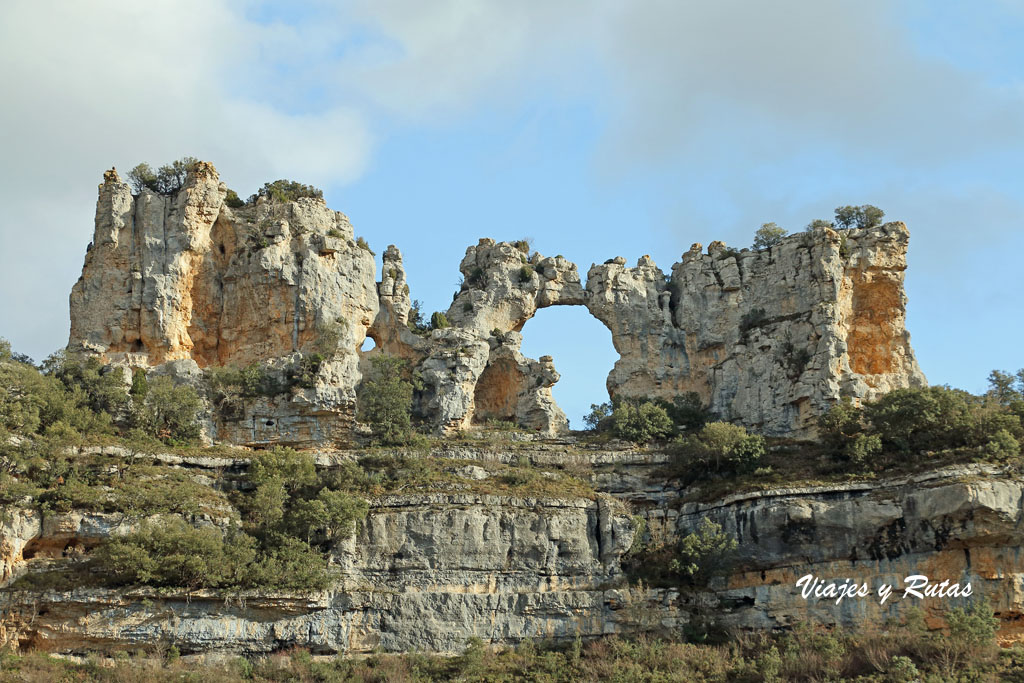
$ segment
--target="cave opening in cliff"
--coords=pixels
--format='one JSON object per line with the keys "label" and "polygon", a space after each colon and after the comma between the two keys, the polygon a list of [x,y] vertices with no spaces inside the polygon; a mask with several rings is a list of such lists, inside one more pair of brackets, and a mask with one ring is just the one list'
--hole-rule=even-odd
{"label": "cave opening in cliff", "polygon": [[554,306],[540,310],[522,327],[523,340],[521,351],[525,356],[535,359],[548,355],[553,357],[554,367],[561,377],[551,388],[555,401],[569,419],[571,430],[584,429],[583,417],[590,412],[591,404],[609,401],[606,380],[619,355],[614,348],[610,331],[583,306]]}

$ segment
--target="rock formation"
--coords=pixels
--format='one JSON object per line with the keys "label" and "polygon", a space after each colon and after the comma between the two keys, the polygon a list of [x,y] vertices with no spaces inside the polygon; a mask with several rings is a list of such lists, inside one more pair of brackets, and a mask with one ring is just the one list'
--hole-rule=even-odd
{"label": "rock formation", "polygon": [[607,381],[611,395],[668,398],[693,390],[719,416],[766,434],[804,434],[813,430],[815,418],[841,397],[867,401],[894,389],[925,384],[904,326],[906,299],[902,285],[909,234],[903,223],[891,223],[869,230],[834,231],[825,227],[789,237],[768,250],[736,252],[715,241],[706,252],[696,243],[667,276],[645,255],[630,269],[621,258],[590,268],[587,281],[587,308],[610,329],[619,358]]}
{"label": "rock formation", "polygon": [[646,255],[631,269],[621,257],[590,268],[584,288],[575,265],[561,256],[544,258],[525,243],[499,243],[487,238],[468,248],[460,267],[464,282],[447,312],[448,327],[410,329],[411,298],[399,250],[393,244],[383,253],[381,279],[376,283],[374,258],[365,242],[356,240],[347,218],[316,199],[281,202],[264,199],[234,209],[225,204],[226,188],[210,163],[198,163],[178,193],[166,197],[144,189],[137,197],[111,170],[100,187],[94,240],[71,296],[71,351],[98,354],[105,362],[148,367],[177,362],[177,373],[195,377],[202,368],[262,364],[270,372],[282,373],[316,355],[315,380],[306,386],[211,414],[211,438],[242,444],[344,442],[351,430],[358,385],[368,368],[368,354],[359,351],[366,335],[376,340],[375,351],[405,357],[423,382],[415,397],[416,416],[442,432],[492,420],[511,421],[544,435],[564,434],[569,424],[550,394],[558,375],[549,356],[533,361],[519,353],[523,326],[541,307],[582,304],[610,329],[619,358],[607,381],[610,396],[668,399],[693,391],[719,416],[770,435],[812,433],[816,417],[841,397],[868,400],[893,388],[924,385],[905,328],[903,280],[908,233],[903,223],[890,223],[872,230],[817,231],[791,236],[769,250],[736,252],[716,241],[705,254],[697,244],[666,275]]}
{"label": "rock formation", "polygon": [[[541,468],[570,461],[601,491],[597,498],[525,498],[452,492],[381,496],[371,502],[369,517],[331,552],[340,579],[329,590],[304,595],[258,591],[232,596],[206,591],[185,592],[138,587],[1,592],[0,640],[57,652],[118,651],[168,641],[185,653],[261,653],[301,646],[317,654],[420,650],[456,653],[474,636],[495,644],[516,644],[528,639],[570,640],[631,631],[647,623],[675,633],[690,620],[694,597],[674,588],[640,590],[624,576],[619,562],[637,533],[634,519],[625,514],[624,501],[639,511],[649,532],[671,539],[694,531],[705,517],[717,522],[739,542],[739,563],[717,588],[700,596],[722,625],[751,630],[784,627],[807,621],[848,626],[885,621],[910,606],[922,608],[932,626],[940,624],[942,611],[960,603],[954,600],[902,598],[902,580],[921,573],[937,581],[970,582],[976,594],[987,596],[1001,621],[1000,638],[1019,641],[1024,602],[1019,586],[1024,570],[1020,556],[1023,482],[991,465],[954,466],[909,477],[739,493],[698,503],[677,503],[682,491],[659,474],[665,456],[647,452],[520,448],[518,456]],[[46,513],[14,507],[0,525],[2,588],[20,575],[80,563],[90,548],[139,524],[121,515],[97,512]],[[876,598],[803,600],[794,582],[803,575],[898,587],[884,606]],[[198,481],[214,482],[215,473],[241,466],[227,459],[160,456],[161,460],[184,468]],[[504,454],[465,448],[448,455],[483,464]],[[474,479],[483,467],[465,465],[459,475]]]}
{"label": "rock formation", "polygon": [[[413,309],[400,250],[388,245],[377,282],[373,254],[344,217],[313,198],[282,202],[263,199],[232,209],[214,167],[200,162],[174,196],[132,192],[111,170],[100,187],[95,232],[81,278],[72,290],[69,352],[94,354],[130,380],[129,366],[191,384],[208,399],[207,433],[211,441],[257,446],[279,443],[316,447],[316,466],[337,473],[354,462],[420,457],[400,451],[331,450],[333,444],[354,442],[357,395],[375,353],[404,358],[418,377],[414,414],[439,432],[506,420],[548,437],[564,436],[568,423],[550,394],[559,377],[551,358],[529,359],[520,353],[523,326],[541,307],[583,305],[609,329],[620,357],[606,381],[611,396],[663,399],[695,391],[717,415],[766,434],[802,436],[813,431],[816,417],[842,397],[865,401],[897,387],[924,385],[905,328],[903,275],[909,233],[901,222],[864,230],[815,229],[760,251],[695,246],[666,274],[646,255],[630,268],[621,256],[591,267],[584,284],[573,262],[532,252],[528,244],[479,240],[460,263],[463,285],[439,325],[410,325]],[[656,626],[678,633],[700,603],[727,626],[761,629],[814,620],[845,625],[879,621],[902,610],[903,600],[804,601],[794,585],[802,574],[897,584],[910,573],[972,583],[993,602],[1006,639],[1020,639],[1024,484],[1016,471],[991,465],[960,465],[903,477],[710,495],[665,474],[666,454],[644,449],[595,447],[566,437],[506,442],[435,441],[438,476],[367,496],[369,515],[348,532],[325,535],[322,549],[333,573],[328,589],[306,595],[250,589],[226,592],[17,582],[48,571],[87,571],[89,550],[140,525],[140,516],[95,505],[45,509],[29,496],[6,507],[0,522],[0,643],[70,653],[172,643],[184,653],[262,653],[300,646],[318,654],[421,650],[458,653],[472,636],[501,645],[541,638],[568,641]],[[634,539],[663,548],[698,528],[708,518],[739,542],[739,564],[709,587],[639,589],[622,571]],[[74,449],[71,456],[152,461],[152,477],[201,487],[218,506],[152,516],[225,529],[239,523],[228,492],[244,490],[250,459],[144,453],[107,446]],[[276,389],[228,397],[217,393],[226,366],[255,368]],[[946,601],[920,603],[935,624]],[[497,475],[519,482],[520,489],[495,488]],[[367,335],[377,348],[360,351]],[[371,467],[367,481],[386,476]]]}

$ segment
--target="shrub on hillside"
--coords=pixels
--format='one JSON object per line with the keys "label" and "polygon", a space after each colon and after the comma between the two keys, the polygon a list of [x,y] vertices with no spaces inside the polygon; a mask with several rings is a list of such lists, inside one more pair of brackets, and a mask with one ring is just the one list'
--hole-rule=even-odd
{"label": "shrub on hillside", "polygon": [[201,434],[199,416],[202,409],[202,402],[195,390],[188,386],[176,384],[171,378],[160,376],[148,381],[148,386],[144,399],[136,409],[134,418],[135,424],[149,434],[158,438],[166,443],[183,445],[195,442]]}
{"label": "shrub on hillside", "polygon": [[647,443],[655,440],[669,438],[674,432],[674,425],[665,408],[655,401],[628,398],[615,401],[610,420],[611,431],[620,438],[638,443]]}
{"label": "shrub on hillside", "polygon": [[674,448],[674,454],[678,464],[689,469],[695,463],[714,471],[727,471],[741,473],[754,471],[766,451],[764,437],[750,434],[742,426],[721,422],[712,422],[707,424],[698,432],[679,441]]}
{"label": "shrub on hillside", "polygon": [[381,354],[371,358],[372,368],[368,378],[363,381],[358,394],[358,419],[371,427],[374,436],[380,443],[391,445],[405,444],[412,438],[411,411],[414,385],[407,377],[409,373],[407,361],[397,357]]}
{"label": "shrub on hillside", "polygon": [[947,387],[934,387],[897,389],[857,408],[847,399],[835,405],[819,419],[819,434],[824,447],[835,456],[861,466],[872,466],[897,455],[904,460],[926,453],[968,449],[989,460],[1009,461],[1018,459],[1024,434],[1020,417],[1010,406],[1000,404],[990,395],[981,397]]}

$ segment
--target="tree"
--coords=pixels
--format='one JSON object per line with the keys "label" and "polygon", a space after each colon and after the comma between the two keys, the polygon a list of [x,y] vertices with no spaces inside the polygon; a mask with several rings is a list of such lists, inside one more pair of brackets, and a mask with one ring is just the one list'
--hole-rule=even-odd
{"label": "tree", "polygon": [[368,379],[364,380],[358,396],[358,414],[360,420],[370,425],[374,435],[384,444],[405,444],[412,437],[411,414],[413,383],[404,377],[408,371],[408,365],[405,360],[397,357],[381,354],[371,358],[372,370]]}
{"label": "tree", "polygon": [[1002,405],[1009,405],[1016,401],[1024,400],[1024,369],[1020,369],[1015,375],[1004,371],[994,370],[988,375],[989,390],[987,394]]}
{"label": "tree", "polygon": [[765,445],[763,437],[750,434],[741,426],[723,422],[712,422],[705,425],[696,436],[700,446],[697,451],[702,450],[701,458],[709,462],[713,462],[716,470],[724,464],[738,471],[749,471],[754,469],[756,464],[765,453]]}
{"label": "tree", "polygon": [[449,327],[450,324],[446,316],[443,312],[434,312],[431,316],[431,329],[443,329]]}
{"label": "tree", "polygon": [[411,302],[411,307],[407,319],[407,325],[415,333],[424,333],[430,330],[430,326],[423,321],[422,304],[420,300],[416,299]]}
{"label": "tree", "polygon": [[609,419],[613,411],[613,406],[611,402],[606,402],[599,404],[591,404],[591,412],[583,418],[583,420],[588,429],[594,431],[602,431],[609,423]]}
{"label": "tree", "polygon": [[786,230],[772,222],[762,224],[755,234],[755,239],[753,245],[753,249],[760,250],[770,248],[780,243],[786,235]]}
{"label": "tree", "polygon": [[147,163],[141,163],[128,172],[128,178],[133,194],[140,194],[144,188],[165,195],[171,195],[177,193],[184,186],[188,172],[192,170],[199,161],[194,157],[187,156],[160,167],[155,173]]}
{"label": "tree", "polygon": [[625,439],[638,443],[647,443],[653,440],[666,438],[672,435],[674,431],[674,425],[666,410],[663,406],[649,400],[627,398],[615,401],[611,417],[611,425],[613,433],[620,438]]}
{"label": "tree", "polygon": [[812,231],[816,229],[827,228],[833,228],[834,224],[830,221],[823,219],[814,219],[807,225],[806,230],[808,231]]}
{"label": "tree", "polygon": [[859,228],[872,228],[880,226],[885,212],[872,205],[851,206],[847,205],[835,208],[835,225],[842,229]]}
{"label": "tree", "polygon": [[723,531],[721,526],[707,518],[703,518],[699,527],[680,541],[676,558],[672,560],[670,569],[698,586],[706,586],[712,578],[728,573],[735,556],[735,552],[738,546],[737,540]]}
{"label": "tree", "polygon": [[138,195],[145,188],[156,191],[156,175],[147,163],[140,163],[128,172],[128,178],[129,184],[132,189],[132,193]]}
{"label": "tree", "polygon": [[201,434],[199,415],[203,404],[193,388],[185,385],[178,385],[167,376],[160,376],[148,381],[148,388],[141,405],[135,408],[135,423],[150,434],[169,444],[194,442]]}
{"label": "tree", "polygon": [[666,411],[675,424],[683,431],[695,431],[701,429],[711,418],[710,412],[705,406],[699,394],[695,392],[688,392],[684,394],[675,396],[672,402],[665,404]]}
{"label": "tree", "polygon": [[251,199],[252,201],[261,196],[273,201],[281,203],[295,201],[300,198],[307,197],[318,199],[323,199],[323,191],[311,185],[307,185],[286,179],[281,179],[266,183]]}

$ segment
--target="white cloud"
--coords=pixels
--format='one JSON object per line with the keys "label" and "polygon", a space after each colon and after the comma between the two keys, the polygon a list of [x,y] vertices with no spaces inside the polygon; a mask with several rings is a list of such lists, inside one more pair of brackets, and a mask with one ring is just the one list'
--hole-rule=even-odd
{"label": "white cloud", "polygon": [[[3,94],[0,187],[0,290],[0,320],[17,347],[37,354],[52,349],[66,329],[66,298],[90,236],[94,194],[102,170],[116,163],[122,170],[142,160],[157,164],[188,154],[213,160],[228,183],[243,195],[277,176],[328,186],[357,179],[371,159],[374,139],[387,136],[396,126],[453,126],[476,114],[519,108],[528,99],[587,102],[608,123],[598,164],[612,180],[637,169],[675,168],[660,181],[693,183],[674,200],[680,215],[736,220],[714,229],[732,232],[769,212],[808,204],[797,188],[813,188],[829,170],[801,162],[821,153],[840,165],[833,186],[856,174],[856,190],[897,198],[903,182],[932,175],[935,168],[970,168],[983,198],[1000,179],[979,160],[1003,146],[1005,155],[1019,154],[1024,138],[1024,94],[1018,82],[1000,87],[941,58],[919,53],[894,4],[880,0],[829,3],[740,1],[620,3],[613,0],[467,3],[456,0],[358,0],[342,4],[318,0],[277,5],[277,19],[264,20],[269,5],[235,0],[182,0],[175,2],[15,0],[6,3],[0,29],[0,90]],[[711,195],[726,204],[711,215],[698,204]],[[956,229],[943,215],[929,215],[941,232]],[[947,188],[960,181],[954,176],[933,179],[928,186]],[[1002,0],[991,7],[1019,11],[1020,0]],[[777,180],[785,172],[793,190]]]}
{"label": "white cloud", "polygon": [[224,0],[185,0],[178,2],[43,2],[31,0],[5,3],[0,42],[5,68],[0,73],[0,90],[6,94],[0,113],[2,171],[0,177],[0,291],[0,320],[17,347],[41,356],[60,344],[67,328],[67,294],[79,271],[85,244],[90,240],[95,191],[103,170],[115,164],[123,171],[142,160],[157,165],[188,154],[214,161],[224,178],[244,196],[274,177],[290,177],[318,184],[349,181],[361,174],[371,150],[371,136],[362,114],[340,102],[328,102],[319,110],[307,111],[289,83],[276,71],[305,45],[311,52],[326,49],[326,41],[307,41],[293,29],[247,21],[236,6]]}

